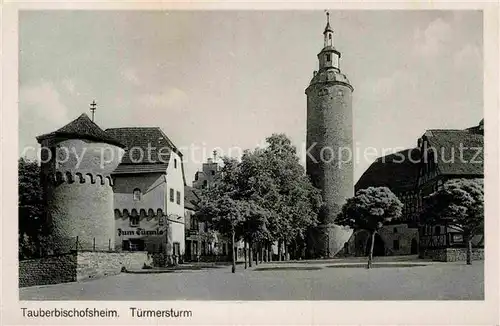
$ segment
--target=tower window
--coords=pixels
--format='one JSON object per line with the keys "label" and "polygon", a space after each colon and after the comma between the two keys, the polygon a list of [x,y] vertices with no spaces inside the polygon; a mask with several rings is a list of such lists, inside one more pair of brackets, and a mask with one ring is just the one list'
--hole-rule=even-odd
{"label": "tower window", "polygon": [[327,62],[330,62],[331,60],[331,55],[330,54],[326,54],[326,58]]}
{"label": "tower window", "polygon": [[137,188],[133,190],[133,199],[134,201],[138,201],[141,200],[141,190]]}
{"label": "tower window", "polygon": [[177,168],[177,159],[174,159],[174,168]]}
{"label": "tower window", "polygon": [[333,39],[332,38],[332,35],[330,33],[328,36],[329,40]]}
{"label": "tower window", "polygon": [[170,188],[170,202],[174,202],[174,189],[172,188]]}
{"label": "tower window", "polygon": [[181,194],[178,190],[176,193],[176,202],[179,206],[181,202]]}

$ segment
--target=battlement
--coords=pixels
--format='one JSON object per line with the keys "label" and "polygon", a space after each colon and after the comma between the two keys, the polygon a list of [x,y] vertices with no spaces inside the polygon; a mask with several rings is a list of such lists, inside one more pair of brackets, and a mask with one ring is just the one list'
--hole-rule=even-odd
{"label": "battlement", "polygon": [[62,183],[66,183],[70,184],[74,183],[85,184],[83,183],[92,184],[98,184],[106,186],[113,186],[113,179],[109,176],[104,176],[100,174],[96,174],[88,173],[83,174],[78,172],[75,173],[70,171],[63,172],[51,173],[47,174],[47,181],[53,184],[58,185]]}
{"label": "battlement", "polygon": [[156,211],[152,209],[151,208],[147,210],[143,208],[137,209],[133,208],[135,209],[125,209],[119,210],[121,209],[115,209],[114,211],[115,215],[115,219],[126,219],[130,217],[131,216],[139,216],[140,218],[141,219],[146,218],[151,219],[156,217],[160,217],[164,216],[165,212],[160,208],[159,207]]}

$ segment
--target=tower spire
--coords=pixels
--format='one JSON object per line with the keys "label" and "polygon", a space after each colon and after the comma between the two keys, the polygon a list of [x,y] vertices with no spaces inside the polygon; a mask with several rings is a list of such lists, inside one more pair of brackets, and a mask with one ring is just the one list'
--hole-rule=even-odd
{"label": "tower spire", "polygon": [[96,109],[97,104],[94,99],[90,105],[90,110],[92,113],[92,121],[94,122],[95,111]]}

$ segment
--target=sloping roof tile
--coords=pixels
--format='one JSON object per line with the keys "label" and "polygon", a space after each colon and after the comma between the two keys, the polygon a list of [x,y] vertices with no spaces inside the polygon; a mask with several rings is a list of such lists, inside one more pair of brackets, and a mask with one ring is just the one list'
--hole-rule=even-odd
{"label": "sloping roof tile", "polygon": [[184,189],[184,207],[191,210],[195,210],[197,202],[199,201],[199,198],[194,188],[189,186],[185,186]]}
{"label": "sloping roof tile", "polygon": [[112,135],[108,134],[104,131],[96,124],[84,113],[79,116],[79,117],[57,130],[53,132],[36,137],[39,142],[45,139],[55,137],[59,137],[73,139],[73,138],[94,140],[111,144],[116,145],[120,147],[124,147],[126,146],[116,138],[112,137]]}
{"label": "sloping roof tile", "polygon": [[121,165],[130,164],[159,164],[168,165],[171,152],[175,147],[168,138],[165,137],[160,128],[156,127],[131,127],[127,128],[114,128],[106,129],[106,133],[110,136],[117,139],[121,142],[126,145],[126,151],[122,161]]}
{"label": "sloping roof tile", "polygon": [[379,187],[386,186],[394,192],[400,192],[412,189],[415,185],[418,172],[418,164],[420,156],[420,151],[417,147],[411,149],[407,149],[396,153],[381,157],[371,164],[358,181],[355,186],[356,190],[367,188],[371,186]]}
{"label": "sloping roof tile", "polygon": [[143,173],[154,173],[156,172],[161,173],[165,173],[167,169],[168,165],[169,164],[120,164],[113,172],[113,174],[120,174]]}
{"label": "sloping roof tile", "polygon": [[428,141],[430,149],[434,150],[437,155],[437,164],[440,174],[449,175],[484,175],[484,136],[480,134],[466,130],[447,130],[433,129],[426,132],[424,136]]}

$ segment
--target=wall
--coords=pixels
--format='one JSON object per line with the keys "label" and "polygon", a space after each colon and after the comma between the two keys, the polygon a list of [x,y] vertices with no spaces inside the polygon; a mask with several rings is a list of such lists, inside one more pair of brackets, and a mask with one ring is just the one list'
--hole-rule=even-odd
{"label": "wall", "polygon": [[[165,189],[164,185],[166,181],[164,173],[148,173],[146,174],[117,174],[113,175],[114,183],[113,189],[114,193],[114,208],[122,211],[126,209],[130,212],[134,209],[136,209],[138,213],[142,208],[147,212],[150,208],[156,213],[158,208],[165,212],[165,205],[164,201],[165,195]],[[140,200],[136,201],[133,198],[133,191],[137,188],[141,190],[141,196]]]}
{"label": "wall", "polygon": [[[385,226],[378,231],[383,240],[385,244],[386,252],[387,255],[403,255],[418,254],[418,249],[419,237],[418,228],[409,228],[407,224],[399,224],[395,225],[389,225]],[[416,252],[411,252],[413,239],[416,243]],[[394,240],[399,240],[399,249],[394,248]],[[396,229],[396,232],[393,231]]]}
{"label": "wall", "polygon": [[81,247],[93,248],[94,237],[96,249],[109,249],[111,240],[111,247],[114,248],[114,224],[112,183],[109,175],[118,165],[124,152],[121,148],[106,143],[77,139],[65,139],[53,138],[42,141],[42,145],[51,147],[55,154],[48,163],[42,164],[42,184],[47,207],[47,218],[53,229],[55,253],[66,253],[72,249],[76,249],[76,239],[77,235]]}
{"label": "wall", "polygon": [[127,269],[140,269],[146,264],[151,264],[152,260],[145,252],[123,252],[119,253],[115,252],[74,252],[69,254],[22,261],[19,262],[19,286],[22,287],[80,281],[105,276],[114,275],[120,273],[123,266]]}
{"label": "wall", "polygon": [[23,287],[71,282],[76,281],[77,277],[76,271],[77,267],[77,259],[76,254],[72,253],[39,259],[34,259],[19,261],[19,287]]}
{"label": "wall", "polygon": [[[435,261],[449,262],[460,261],[466,261],[466,252],[467,252],[466,248],[445,248],[441,249],[426,250],[422,258],[427,259],[431,259]],[[472,253],[472,260],[484,260],[484,249],[480,248],[473,248]]]}
{"label": "wall", "polygon": [[[408,255],[412,254],[411,250],[412,242],[414,239],[417,244],[416,250],[413,254],[418,254],[418,247],[419,237],[417,228],[410,228],[405,224],[396,224],[394,225],[387,225],[381,228],[378,232],[384,244],[385,251],[385,255]],[[367,244],[371,240],[369,232],[365,230],[357,230],[351,237],[347,243],[348,249],[348,253],[342,252],[343,255],[365,256],[365,252]],[[394,240],[399,240],[399,250],[394,248]],[[394,233],[394,229],[398,230]]]}
{"label": "wall", "polygon": [[141,269],[146,262],[147,265],[150,261],[146,252],[79,252],[77,259],[77,281],[119,274],[124,266],[127,270],[133,270]]}
{"label": "wall", "polygon": [[[181,255],[184,255],[185,251],[185,229],[184,222],[185,224],[184,199],[184,177],[182,171],[182,161],[178,153],[172,152],[167,170],[167,181],[165,187],[165,202],[167,214],[171,228],[172,239],[170,243],[179,242]],[[174,202],[170,201],[170,188],[174,189]],[[177,204],[177,191],[180,191],[180,204]],[[174,160],[178,161],[176,166]],[[171,252],[167,252],[167,254],[172,254]]]}
{"label": "wall", "polygon": [[48,217],[51,222],[54,239],[54,249],[55,253],[66,253],[71,250],[75,250],[76,238],[78,236],[79,247],[87,249],[93,248],[93,240],[95,237],[96,245],[96,249],[108,250],[110,245],[109,241],[111,240],[111,248],[114,248],[114,237],[115,231],[113,205],[113,193],[112,188],[107,179],[103,185],[96,181],[93,184],[90,176],[85,176],[83,184],[78,179],[71,183],[65,182],[47,187],[48,207]]}

